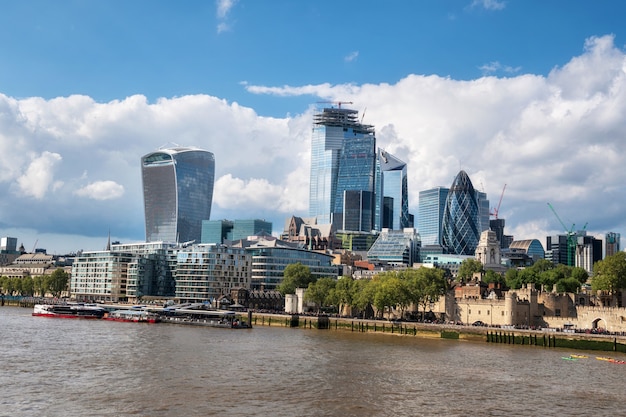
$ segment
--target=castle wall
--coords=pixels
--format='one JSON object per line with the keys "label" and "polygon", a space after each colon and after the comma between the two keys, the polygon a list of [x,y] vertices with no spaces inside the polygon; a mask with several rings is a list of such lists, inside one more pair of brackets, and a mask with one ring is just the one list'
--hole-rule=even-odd
{"label": "castle wall", "polygon": [[577,317],[544,317],[545,322],[552,328],[563,328],[567,325],[572,327],[577,330],[588,330],[599,329],[606,330],[610,332],[626,332],[626,308],[595,307],[581,306],[576,307]]}

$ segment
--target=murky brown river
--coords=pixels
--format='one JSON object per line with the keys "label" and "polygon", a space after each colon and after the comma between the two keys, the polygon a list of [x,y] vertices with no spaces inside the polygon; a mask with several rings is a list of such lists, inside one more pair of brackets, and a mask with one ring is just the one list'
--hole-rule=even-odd
{"label": "murky brown river", "polygon": [[473,342],[316,330],[259,327],[249,330],[203,328],[166,324],[157,325],[32,317],[29,309],[2,307],[0,313],[0,416],[9,416],[406,416],[609,416],[626,415],[626,366],[595,360],[596,353],[588,352],[589,358],[571,361],[561,359],[573,352],[538,347],[501,345]]}

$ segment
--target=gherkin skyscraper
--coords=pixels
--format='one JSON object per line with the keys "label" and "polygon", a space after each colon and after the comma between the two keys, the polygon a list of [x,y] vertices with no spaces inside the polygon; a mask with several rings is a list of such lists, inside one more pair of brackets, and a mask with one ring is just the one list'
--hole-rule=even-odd
{"label": "gherkin skyscraper", "polygon": [[480,239],[481,228],[479,204],[476,192],[469,177],[465,171],[460,171],[455,178],[449,190],[444,211],[442,228],[443,228],[442,238],[444,247],[451,253],[461,255],[474,255],[477,246]]}

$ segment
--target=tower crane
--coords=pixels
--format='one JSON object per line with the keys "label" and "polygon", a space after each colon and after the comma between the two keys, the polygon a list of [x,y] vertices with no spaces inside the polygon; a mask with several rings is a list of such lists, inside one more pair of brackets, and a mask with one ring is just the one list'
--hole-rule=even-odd
{"label": "tower crane", "polygon": [[491,210],[490,215],[494,216],[496,220],[498,219],[498,215],[500,207],[503,197],[507,184],[504,184],[504,186],[498,203],[497,207]]}
{"label": "tower crane", "polygon": [[353,102],[349,101],[318,101],[317,103],[321,104],[325,103],[332,104],[336,104],[340,110],[342,104],[353,104]]}
{"label": "tower crane", "polygon": [[[575,266],[573,256],[574,256],[576,243],[575,239],[576,235],[575,231],[575,224],[572,224],[571,229],[570,227],[569,231],[564,223],[558,215],[556,211],[550,203],[547,203],[549,207],[563,228],[566,234],[567,240],[567,260],[568,266]],[[586,229],[586,223],[585,226]]]}

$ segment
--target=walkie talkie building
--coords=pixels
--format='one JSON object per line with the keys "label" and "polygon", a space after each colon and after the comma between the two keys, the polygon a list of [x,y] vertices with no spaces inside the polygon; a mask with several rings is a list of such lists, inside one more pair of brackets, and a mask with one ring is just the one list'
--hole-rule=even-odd
{"label": "walkie talkie building", "polygon": [[141,158],[146,234],[146,242],[162,242],[180,243],[194,241],[199,243],[201,239],[202,220],[210,220],[215,174],[215,162],[213,153],[195,148],[180,147],[159,150],[148,154]]}

